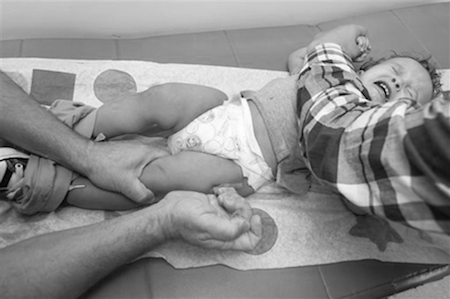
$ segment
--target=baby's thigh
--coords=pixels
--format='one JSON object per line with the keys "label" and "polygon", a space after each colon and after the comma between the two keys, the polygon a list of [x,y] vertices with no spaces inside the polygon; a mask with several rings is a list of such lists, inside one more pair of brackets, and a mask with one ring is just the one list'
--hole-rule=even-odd
{"label": "baby's thigh", "polygon": [[242,182],[243,178],[241,167],[229,159],[225,159],[220,157],[203,153],[188,151],[184,151],[174,155],[164,157],[154,161],[145,169],[141,179],[153,192],[157,193],[164,194],[173,190],[188,190],[206,193],[210,193],[213,187],[222,184],[229,184]]}

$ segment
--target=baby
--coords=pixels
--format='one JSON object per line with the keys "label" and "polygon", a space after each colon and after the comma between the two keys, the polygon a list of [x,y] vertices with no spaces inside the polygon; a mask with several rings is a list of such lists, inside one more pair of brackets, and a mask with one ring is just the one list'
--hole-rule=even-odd
{"label": "baby", "polygon": [[[302,159],[298,146],[297,115],[296,111],[297,91],[296,82],[298,74],[286,78],[273,80],[259,91],[243,91],[241,95],[228,97],[221,91],[205,86],[173,83],[156,86],[137,94],[106,103],[97,109],[68,101],[56,101],[50,109],[57,117],[83,135],[95,139],[112,139],[128,134],[168,137],[167,145],[172,155],[161,158],[151,163],[144,169],[141,179],[149,189],[153,191],[157,200],[172,190],[190,190],[208,193],[217,185],[234,184],[242,196],[248,195],[274,179],[292,191],[305,192],[309,189],[308,171]],[[64,203],[90,209],[112,209],[117,210],[133,208],[147,203],[134,202],[121,195],[98,188],[88,180],[48,160],[7,148],[5,157],[0,157],[0,188],[5,199],[12,201],[21,212],[28,214],[52,211]],[[402,97],[408,97],[421,104],[431,100],[433,91],[433,75],[417,61],[410,58],[398,57],[387,59],[366,69],[359,77],[366,89],[368,99],[378,103],[397,100]],[[292,73],[302,70],[305,50],[300,49],[289,57],[289,67]],[[361,37],[356,43],[367,52],[371,49],[368,40]],[[39,191],[43,185],[47,193]]]}
{"label": "baby", "polygon": [[[270,142],[261,117],[255,105],[239,97],[227,100],[227,96],[223,92],[209,87],[188,84],[170,83],[151,87],[146,91],[107,103],[97,109],[70,101],[61,100],[55,101],[49,109],[55,116],[81,134],[97,140],[112,139],[133,134],[148,136],[169,137],[167,144],[172,154],[154,161],[144,169],[141,179],[153,192],[158,200],[171,190],[192,190],[209,193],[215,185],[240,183],[239,193],[246,196],[267,182],[272,180],[276,165],[275,159],[270,156]],[[13,202],[18,210],[26,214],[52,211],[61,205],[64,200],[68,204],[91,209],[130,209],[147,203],[133,202],[121,195],[98,188],[88,180],[44,158],[26,154],[11,148],[4,148],[0,152],[0,164],[1,194],[3,198]]]}

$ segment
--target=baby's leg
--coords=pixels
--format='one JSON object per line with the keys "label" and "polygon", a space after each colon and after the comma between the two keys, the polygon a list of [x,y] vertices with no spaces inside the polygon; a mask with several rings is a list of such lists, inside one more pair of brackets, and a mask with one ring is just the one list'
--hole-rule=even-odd
{"label": "baby's leg", "polygon": [[142,205],[131,200],[119,193],[111,192],[97,187],[86,178],[84,177],[79,177],[73,181],[72,185],[84,185],[84,188],[77,188],[69,191],[65,199],[66,203],[78,207],[88,209],[115,210],[125,210],[135,208]]}
{"label": "baby's leg", "polygon": [[241,167],[232,161],[216,156],[203,153],[187,151],[184,151],[171,156],[166,156],[154,161],[145,168],[143,173],[141,179],[148,188],[153,191],[158,199],[162,198],[167,193],[174,190],[187,190],[205,193],[211,193],[213,187],[223,184],[244,184],[238,190],[240,195],[245,196],[255,191],[246,183],[246,179],[243,177]]}
{"label": "baby's leg", "polygon": [[206,111],[214,107],[222,104],[227,98],[226,94],[214,88],[198,85],[179,83],[169,83],[155,86],[154,86],[142,92],[112,101],[106,103],[98,109],[96,123],[94,131],[94,136],[103,133],[109,138],[125,134],[143,134],[149,136],[167,136],[181,129],[197,117]]}
{"label": "baby's leg", "polygon": [[[254,192],[243,177],[241,168],[237,164],[230,160],[208,154],[196,152],[185,151],[171,156],[166,156],[154,161],[146,167],[140,179],[153,192],[158,200],[162,198],[169,192],[175,190],[187,190],[207,193],[211,193],[213,187],[224,184],[243,184],[237,190],[240,195],[246,196]],[[140,205],[117,193],[111,192],[98,188],[85,178],[81,177],[73,181],[73,185],[85,185],[85,188],[75,189],[69,192],[65,200],[68,204],[83,208],[92,209],[121,210],[134,208]]]}

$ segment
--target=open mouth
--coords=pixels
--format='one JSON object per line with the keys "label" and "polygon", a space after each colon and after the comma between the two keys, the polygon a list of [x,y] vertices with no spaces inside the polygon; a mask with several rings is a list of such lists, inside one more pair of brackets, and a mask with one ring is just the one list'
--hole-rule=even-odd
{"label": "open mouth", "polygon": [[373,83],[378,86],[382,91],[384,94],[387,100],[388,98],[389,100],[389,97],[391,93],[389,86],[384,82],[380,81],[377,81]]}

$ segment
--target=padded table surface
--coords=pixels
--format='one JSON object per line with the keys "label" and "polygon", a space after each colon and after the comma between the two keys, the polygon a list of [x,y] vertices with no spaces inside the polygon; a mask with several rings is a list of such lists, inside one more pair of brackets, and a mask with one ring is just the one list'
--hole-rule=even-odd
{"label": "padded table surface", "polygon": [[[43,39],[0,41],[0,57],[40,57],[45,58],[142,60],[159,62],[215,65],[287,71],[286,61],[289,54],[296,49],[306,45],[316,33],[347,23],[357,23],[368,27],[373,47],[372,56],[377,57],[388,54],[390,50],[431,55],[438,68],[450,68],[450,6],[448,2],[393,10],[323,23],[313,26],[301,25],[284,27],[234,30],[122,40],[118,39],[105,40],[89,39]],[[291,298],[376,298],[385,297],[431,281],[436,281],[450,274],[449,265],[430,265],[387,263],[371,260],[349,262],[326,265],[269,270],[237,271],[221,265],[193,269],[177,270],[161,259],[143,259],[117,270],[86,293],[84,298]],[[437,298],[442,292],[426,296]],[[440,288],[447,291],[448,283]]]}

